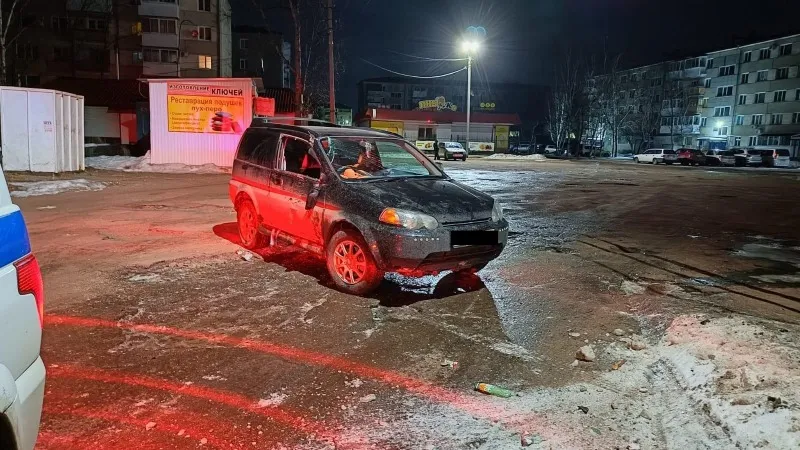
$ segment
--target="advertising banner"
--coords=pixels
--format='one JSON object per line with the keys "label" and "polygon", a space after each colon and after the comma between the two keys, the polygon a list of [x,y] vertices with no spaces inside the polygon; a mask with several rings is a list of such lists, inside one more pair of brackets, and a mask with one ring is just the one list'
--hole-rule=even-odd
{"label": "advertising banner", "polygon": [[170,82],[167,87],[167,99],[168,131],[173,132],[204,133],[240,133],[244,131],[244,93],[242,89],[190,83]]}
{"label": "advertising banner", "polygon": [[490,142],[469,142],[469,151],[472,152],[476,151],[480,152],[484,152],[488,151],[493,152],[494,150],[494,144]]}
{"label": "advertising banner", "polygon": [[433,151],[433,147],[434,141],[419,141],[419,140],[415,142],[415,146],[420,150],[427,151]]}

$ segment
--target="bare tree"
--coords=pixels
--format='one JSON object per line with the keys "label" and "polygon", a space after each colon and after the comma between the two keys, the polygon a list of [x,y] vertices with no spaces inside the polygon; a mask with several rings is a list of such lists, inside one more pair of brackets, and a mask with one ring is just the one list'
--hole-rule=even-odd
{"label": "bare tree", "polygon": [[27,5],[28,0],[0,0],[0,84],[7,86],[10,82],[8,75],[8,60],[7,55],[8,49],[12,47],[24,30],[22,23],[22,13]]}
{"label": "bare tree", "polygon": [[692,95],[696,87],[691,85],[696,82],[678,78],[667,82],[664,87],[664,99],[661,106],[662,116],[666,121],[666,125],[669,131],[672,148],[684,145],[684,137],[693,133],[693,116],[689,115],[689,112],[697,108],[697,97]]}
{"label": "bare tree", "polygon": [[604,59],[603,70],[604,75],[596,78],[595,85],[598,97],[598,105],[601,123],[607,130],[611,137],[612,143],[612,156],[618,156],[618,145],[633,110],[629,106],[629,101],[623,96],[623,84],[619,67],[621,56]]}
{"label": "bare tree", "polygon": [[[290,67],[294,80],[294,103],[296,115],[300,116],[305,115],[324,102],[329,93],[329,85],[327,79],[327,50],[326,43],[327,17],[325,7],[319,0],[251,0],[253,5],[262,17],[265,28],[270,29],[269,18],[274,16],[270,11],[282,11],[291,22],[293,31],[292,61],[287,61],[279,44],[274,49]],[[340,56],[341,48],[338,44],[335,49],[335,69],[337,73],[344,71]],[[339,28],[337,22],[334,28]]]}
{"label": "bare tree", "polygon": [[564,61],[557,71],[555,84],[553,88],[548,106],[548,131],[558,150],[562,150],[571,132],[575,130],[578,100],[583,91],[580,64],[575,61],[569,52],[567,52]]}
{"label": "bare tree", "polygon": [[634,110],[626,124],[624,133],[635,154],[640,153],[646,145],[653,141],[654,136],[658,133],[660,125],[661,113],[661,102],[656,100],[656,95],[660,95],[661,85],[655,86],[651,83],[653,80],[644,79],[631,97],[631,102],[634,106]]}

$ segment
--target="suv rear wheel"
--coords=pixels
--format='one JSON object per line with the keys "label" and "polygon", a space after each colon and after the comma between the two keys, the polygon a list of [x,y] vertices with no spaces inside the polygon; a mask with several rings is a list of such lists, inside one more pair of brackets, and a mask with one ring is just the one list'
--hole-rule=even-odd
{"label": "suv rear wheel", "polygon": [[259,226],[258,215],[255,207],[251,200],[248,198],[239,202],[236,209],[237,215],[237,222],[239,235],[242,246],[249,250],[255,250],[266,246],[266,236],[259,231]]}
{"label": "suv rear wheel", "polygon": [[353,230],[344,229],[337,232],[329,240],[326,251],[326,263],[328,271],[338,289],[350,294],[361,295],[367,294],[377,288],[383,279],[384,274],[377,266],[366,243],[360,234]]}

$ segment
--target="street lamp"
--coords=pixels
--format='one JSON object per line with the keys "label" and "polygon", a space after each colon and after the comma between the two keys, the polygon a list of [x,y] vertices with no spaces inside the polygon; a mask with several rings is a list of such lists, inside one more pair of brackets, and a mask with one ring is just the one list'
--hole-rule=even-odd
{"label": "street lamp", "polygon": [[176,77],[181,78],[180,64],[181,50],[181,36],[182,28],[184,24],[189,24],[193,26],[198,26],[194,22],[188,19],[184,19],[179,23],[178,28],[178,49],[176,61]]}
{"label": "street lamp", "polygon": [[461,46],[463,52],[467,54],[467,58],[468,64],[467,68],[468,72],[467,86],[466,117],[466,149],[469,153],[470,135],[471,102],[471,72],[473,56],[480,49],[480,42],[475,40],[468,40],[463,41]]}

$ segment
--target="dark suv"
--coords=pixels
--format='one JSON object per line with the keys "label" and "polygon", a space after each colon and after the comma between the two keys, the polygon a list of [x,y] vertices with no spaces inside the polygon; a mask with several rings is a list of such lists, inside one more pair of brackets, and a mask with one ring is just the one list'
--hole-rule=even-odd
{"label": "dark suv", "polygon": [[707,158],[705,154],[699,149],[682,148],[678,150],[678,154],[677,161],[682,165],[707,165]]}
{"label": "dark suv", "polygon": [[489,196],[452,180],[435,164],[414,146],[396,135],[376,130],[329,126],[285,125],[255,120],[242,136],[235,159],[229,190],[236,210],[240,239],[244,247],[254,249],[268,245],[267,237],[280,238],[325,257],[329,273],[338,288],[349,293],[365,294],[377,287],[386,272],[397,272],[411,277],[447,271],[478,271],[501,253],[507,241],[508,227],[499,204]]}

